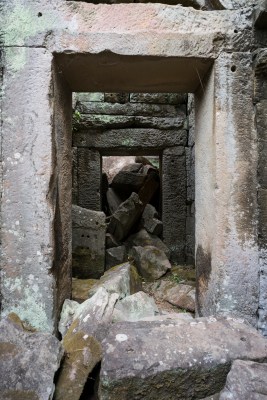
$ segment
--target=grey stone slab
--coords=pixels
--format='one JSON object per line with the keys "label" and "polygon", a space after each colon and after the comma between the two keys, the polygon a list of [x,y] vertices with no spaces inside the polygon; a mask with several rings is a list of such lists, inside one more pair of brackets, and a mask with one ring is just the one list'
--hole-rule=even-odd
{"label": "grey stone slab", "polygon": [[99,149],[103,153],[108,154],[117,149],[126,152],[130,150],[138,152],[142,149],[148,150],[162,150],[167,147],[179,146],[183,146],[186,144],[187,136],[187,132],[184,130],[174,130],[168,131],[157,129],[120,129],[116,130],[109,130],[102,132],[98,131],[78,132],[74,133],[73,138],[73,145],[79,147],[85,147]]}
{"label": "grey stone slab", "polygon": [[128,116],[139,116],[162,117],[176,117],[179,111],[184,111],[173,105],[147,104],[145,103],[130,103],[122,104],[114,103],[116,104],[108,103],[99,103],[93,102],[85,101],[77,105],[78,111],[83,114],[98,114],[103,115],[104,118],[109,115]]}
{"label": "grey stone slab", "polygon": [[220,394],[219,400],[243,400],[247,399],[260,400],[267,400],[267,382],[266,378],[267,374],[267,364],[263,363],[259,363],[251,361],[235,360],[232,365],[231,369],[227,377],[226,384],[224,388]]}
{"label": "grey stone slab", "polygon": [[20,322],[18,317],[14,314],[10,314],[10,318],[3,318],[0,323],[0,396],[2,400],[24,399],[27,400],[52,400],[54,391],[54,376],[58,369],[63,355],[63,349],[58,339],[50,334],[27,330],[27,326]]}
{"label": "grey stone slab", "polygon": [[91,92],[87,92],[83,93],[77,93],[75,94],[76,98],[76,101],[80,102],[78,103],[91,102],[104,102],[104,93],[102,92],[95,92],[89,93]]}
{"label": "grey stone slab", "polygon": [[162,211],[163,233],[163,240],[166,245],[171,251],[171,259],[175,262],[183,262],[185,259],[185,240],[186,218],[186,175],[185,171],[186,167],[185,159],[185,155],[181,154],[180,147],[167,149],[163,150],[162,163]]}
{"label": "grey stone slab", "polygon": [[130,97],[130,101],[133,103],[143,103],[164,104],[181,104],[186,103],[187,98],[187,94],[183,94],[161,93],[131,93]]}
{"label": "grey stone slab", "polygon": [[129,100],[130,94],[128,93],[105,93],[104,96],[105,102],[111,103],[115,103],[124,104],[128,102]]}
{"label": "grey stone slab", "polygon": [[119,265],[126,261],[127,259],[126,251],[126,247],[123,245],[121,246],[115,247],[107,249],[106,252],[106,258],[105,269],[107,270],[117,265]]}
{"label": "grey stone slab", "polygon": [[101,368],[99,393],[101,400],[129,400],[136,399],[158,400],[197,399],[202,399],[220,391],[223,387],[232,362],[236,359],[249,359],[260,362],[267,360],[267,342],[255,329],[239,320],[228,318],[219,318],[209,317],[181,323],[174,320],[170,321],[119,323],[112,326],[108,336],[103,342],[104,354]]}
{"label": "grey stone slab", "polygon": [[78,172],[78,200],[77,205],[81,207],[97,211],[101,211],[101,197],[100,193],[102,172],[101,169],[101,158],[99,152],[95,150],[91,150],[86,148],[77,148]]}
{"label": "grey stone slab", "polygon": [[163,251],[159,249],[154,246],[134,246],[131,250],[130,254],[133,258],[137,267],[139,273],[144,279],[149,281],[153,281],[162,277],[167,272],[171,270],[171,265],[167,257]]}
{"label": "grey stone slab", "polygon": [[105,215],[104,213],[85,209],[73,204],[72,209],[72,272],[74,277],[86,279],[89,278],[99,278],[104,273],[105,267],[105,240],[106,230]]}
{"label": "grey stone slab", "polygon": [[158,307],[156,305],[153,297],[149,296],[145,293],[140,291],[132,295],[128,296],[121,300],[117,302],[114,308],[112,319],[113,322],[132,321],[132,322],[141,320],[145,318],[153,317],[159,313]]}
{"label": "grey stone slab", "polygon": [[185,113],[177,110],[176,117],[159,117],[139,116],[110,115],[88,114],[82,113],[80,119],[76,125],[77,130],[86,130],[94,128],[109,129],[127,128],[131,127],[144,128],[151,128],[167,130],[172,129],[183,129],[185,122]]}

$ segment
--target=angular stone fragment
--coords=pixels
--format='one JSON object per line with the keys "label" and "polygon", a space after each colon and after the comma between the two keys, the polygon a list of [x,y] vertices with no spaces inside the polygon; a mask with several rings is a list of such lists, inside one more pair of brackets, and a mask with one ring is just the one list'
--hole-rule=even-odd
{"label": "angular stone fragment", "polygon": [[149,317],[153,317],[159,313],[158,309],[153,298],[149,296],[144,292],[140,291],[117,302],[114,308],[113,317],[113,322],[128,321],[137,321],[144,318]]}
{"label": "angular stone fragment", "polygon": [[153,246],[148,246],[140,247],[142,246],[137,246],[132,248],[131,255],[134,259],[139,272],[145,279],[149,280],[153,280],[158,279],[164,275],[167,271],[171,269],[171,265],[167,257],[164,252],[157,248]]}
{"label": "angular stone fragment", "polygon": [[181,284],[177,284],[177,285],[173,287],[166,291],[165,300],[166,300],[171,304],[191,312],[195,312],[195,288],[189,285]]}
{"label": "angular stone fragment", "polygon": [[73,205],[72,210],[72,256],[73,254],[72,268],[73,276],[79,278],[99,278],[104,271],[105,267],[105,236],[106,232],[105,215],[103,212],[89,210]]}
{"label": "angular stone fragment", "polygon": [[126,247],[124,245],[116,247],[107,249],[106,252],[106,265],[105,269],[107,270],[117,265],[119,265],[126,261],[127,257],[126,251]]}
{"label": "angular stone fragment", "polygon": [[54,391],[54,376],[59,367],[61,359],[63,355],[63,350],[61,345],[57,338],[47,333],[29,331],[15,314],[10,314],[10,317],[2,319],[0,323],[0,398],[3,400],[52,400]]}
{"label": "angular stone fragment", "polygon": [[110,221],[108,225],[107,231],[113,235],[116,240],[120,241],[127,237],[133,227],[136,223],[140,216],[143,208],[143,204],[140,200],[138,194],[132,193],[130,197],[120,205],[116,211],[111,217]]}
{"label": "angular stone fragment", "polygon": [[144,182],[146,178],[146,174],[142,170],[142,164],[130,164],[125,167],[118,172],[114,177],[110,186],[115,189],[117,193],[120,193],[121,195],[128,196],[133,192],[138,193]]}
{"label": "angular stone fragment", "polygon": [[77,301],[75,302],[81,303],[86,300],[88,299],[88,293],[92,286],[93,286],[99,281],[95,279],[81,279],[73,278],[72,281],[72,300]]}
{"label": "angular stone fragment", "polygon": [[235,360],[232,365],[231,369],[227,377],[226,384],[224,388],[220,394],[219,400],[246,400],[244,399],[262,400],[267,399],[267,364],[254,362],[251,361]]}
{"label": "angular stone fragment", "polygon": [[[70,326],[63,339],[63,345],[67,355],[64,359],[58,378],[55,395],[55,400],[79,400],[85,384],[90,373],[96,365],[101,360],[102,354],[101,342],[106,335],[111,321],[114,306],[119,296],[115,293],[110,294],[103,288],[99,288],[95,295],[83,303],[75,307],[74,304],[74,311],[69,320]],[[61,327],[64,325],[61,319]]]}
{"label": "angular stone fragment", "polygon": [[113,188],[109,188],[107,191],[106,195],[108,206],[110,213],[110,214],[114,214],[120,205],[123,201],[116,192]]}
{"label": "angular stone fragment", "polygon": [[141,222],[142,227],[143,227],[150,233],[157,236],[161,234],[162,233],[163,225],[161,220],[157,219],[158,214],[155,208],[155,207],[150,204],[147,204],[143,212]]}
{"label": "angular stone fragment", "polygon": [[88,295],[89,297],[93,296],[100,287],[102,287],[106,289],[108,293],[117,293],[120,299],[135,293],[142,290],[142,282],[140,277],[137,272],[136,268],[129,262],[114,267],[105,272],[96,285],[89,291]]}
{"label": "angular stone fragment", "polygon": [[131,235],[127,240],[126,244],[128,248],[132,247],[133,246],[152,246],[156,247],[164,252],[169,259],[170,252],[166,245],[156,236],[152,235],[145,230],[147,229],[141,229],[140,231],[135,234]]}
{"label": "angular stone fragment", "polygon": [[201,399],[219,392],[223,387],[232,362],[236,359],[249,359],[263,362],[267,360],[267,341],[255,329],[239,320],[231,318],[219,318],[209,317],[181,323],[174,320],[162,322],[125,322],[114,324],[111,328],[108,336],[103,343],[104,353],[100,377],[100,387],[99,392],[101,400],[135,400],[140,399],[154,400]]}
{"label": "angular stone fragment", "polygon": [[144,103],[165,104],[177,104],[186,103],[187,99],[187,95],[185,94],[181,94],[161,93],[131,93],[130,96],[130,100],[131,102]]}
{"label": "angular stone fragment", "polygon": [[106,249],[107,249],[119,246],[119,244],[111,234],[107,233],[106,236]]}
{"label": "angular stone fragment", "polygon": [[181,313],[176,312],[172,313],[168,313],[154,316],[150,317],[145,317],[139,320],[142,321],[151,321],[149,322],[158,321],[169,321],[174,319],[176,322],[185,323],[183,322],[188,322],[188,320],[193,321],[194,319],[190,313]]}

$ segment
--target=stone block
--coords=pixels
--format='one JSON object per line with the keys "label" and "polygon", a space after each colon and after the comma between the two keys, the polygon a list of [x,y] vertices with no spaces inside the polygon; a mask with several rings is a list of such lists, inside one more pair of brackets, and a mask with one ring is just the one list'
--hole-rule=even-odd
{"label": "stone block", "polygon": [[202,399],[220,391],[223,387],[232,362],[237,359],[248,359],[259,362],[267,361],[267,341],[255,329],[239,320],[231,318],[219,318],[209,317],[181,323],[174,320],[153,322],[124,322],[115,324],[110,329],[108,337],[103,341],[104,353],[101,369],[99,393],[101,400],[137,400],[142,399],[157,400]]}
{"label": "stone block", "polygon": [[155,207],[150,204],[147,204],[143,212],[141,220],[141,226],[145,229],[150,233],[157,236],[161,235],[163,229],[163,225],[161,221],[155,217],[159,216],[155,208]]}
{"label": "stone block", "polygon": [[105,93],[104,96],[105,102],[113,103],[117,103],[124,104],[128,102],[129,100],[129,93]]}
{"label": "stone block", "polygon": [[139,169],[137,171],[133,170],[129,170],[129,165],[119,171],[114,177],[111,183],[111,188],[115,189],[118,194],[122,195],[119,197],[126,197],[130,196],[132,192],[138,193],[144,183],[146,178],[146,174],[142,168],[142,164],[133,164],[135,165],[139,165]]}
{"label": "stone block", "polygon": [[76,302],[81,303],[87,300],[88,298],[88,294],[89,290],[99,281],[96,279],[82,279],[72,278],[72,300]]}
{"label": "stone block", "polygon": [[166,291],[165,300],[166,300],[171,304],[187,311],[191,312],[195,312],[195,294],[196,296],[195,290],[192,286],[183,284],[179,284],[174,287],[173,287]]}
{"label": "stone block", "polygon": [[129,237],[125,245],[129,248],[128,249],[134,246],[153,246],[161,250],[165,253],[168,258],[170,257],[170,251],[167,246],[163,243],[161,239],[156,236],[151,234],[146,231],[146,229],[141,229],[140,231],[134,234]]}
{"label": "stone block", "polygon": [[106,271],[97,284],[89,291],[88,296],[90,297],[94,295],[101,286],[109,293],[114,293],[118,294],[118,298],[121,299],[125,297],[135,293],[142,290],[142,282],[140,277],[138,274],[136,269],[132,263],[128,262],[121,265],[116,266]]}
{"label": "stone block", "polygon": [[262,400],[267,399],[267,382],[266,378],[267,374],[267,364],[244,360],[235,360],[232,365],[231,369],[227,377],[225,388],[223,390],[220,394],[219,400],[243,400],[247,399]]}
{"label": "stone block", "polygon": [[187,100],[187,95],[185,94],[160,93],[131,93],[130,96],[130,102],[135,103],[143,103],[164,104],[170,104],[174,105],[179,104],[185,104]]}
{"label": "stone block", "polygon": [[78,202],[78,159],[77,154],[78,152],[77,147],[73,147],[72,150],[72,202],[73,204],[77,204]]}
{"label": "stone block", "polygon": [[106,195],[109,211],[111,215],[114,214],[123,201],[118,194],[113,188],[109,188],[107,191]]}
{"label": "stone block", "polygon": [[185,258],[185,239],[186,217],[186,169],[185,156],[179,147],[175,148],[170,148],[163,151],[162,162],[162,211],[163,233],[163,240],[166,245],[171,251],[171,260],[174,262],[184,262]]}
{"label": "stone block", "polygon": [[1,399],[6,400],[20,399],[31,400],[52,400],[54,392],[54,377],[60,365],[61,360],[63,356],[63,349],[58,339],[50,334],[46,333],[37,332],[19,320],[16,314],[10,314],[9,318],[3,318],[0,323],[0,387]]}
{"label": "stone block", "polygon": [[176,117],[179,111],[184,111],[181,107],[170,105],[166,105],[139,103],[135,103],[119,104],[88,102],[87,101],[78,104],[77,109],[81,114],[88,114],[103,115],[104,122],[108,116],[134,116],[165,117],[167,118],[172,117]]}
{"label": "stone block", "polygon": [[104,93],[100,92],[84,92],[86,93],[79,92],[81,93],[76,93],[76,101],[80,102],[78,103],[89,102],[104,102]]}
{"label": "stone block", "polygon": [[153,298],[149,296],[144,292],[140,291],[121,300],[117,302],[114,308],[113,314],[112,318],[113,322],[130,321],[135,322],[133,321],[138,321],[144,318],[153,317],[159,313],[158,307],[157,307]]}
{"label": "stone block", "polygon": [[119,246],[119,244],[111,234],[107,233],[106,236],[106,249],[113,248]]}
{"label": "stone block", "polygon": [[136,246],[132,248],[130,255],[134,258],[138,271],[142,277],[149,281],[152,281],[158,279],[164,275],[171,269],[171,265],[167,257],[163,251],[153,246]]}
{"label": "stone block", "polygon": [[73,257],[72,266],[73,276],[79,278],[87,279],[88,278],[99,278],[104,273],[105,267],[105,236],[106,232],[105,215],[103,212],[88,210],[75,205],[72,205],[72,253]]}
{"label": "stone block", "polygon": [[259,3],[259,4],[255,11],[254,15],[255,27],[258,29],[267,29],[267,1],[265,0],[261,0]]}
{"label": "stone block", "polygon": [[124,245],[116,247],[107,249],[106,252],[106,262],[105,269],[107,270],[117,265],[119,265],[126,261],[127,257],[126,251],[126,247]]}
{"label": "stone block", "polygon": [[98,151],[92,150],[85,148],[78,148],[77,156],[78,162],[78,201],[77,205],[81,207],[97,211],[101,211],[101,197],[100,193],[102,172],[101,169],[101,159],[100,155]]}
{"label": "stone block", "polygon": [[131,129],[127,129],[107,130],[102,132],[99,130],[89,130],[86,132],[75,132],[73,139],[73,145],[79,147],[88,147],[88,148],[101,150],[101,154],[108,155],[113,154],[117,152],[125,154],[133,154],[133,152],[139,152],[143,149],[146,149],[146,152],[165,149],[167,147],[185,146],[187,139],[187,131],[178,129],[174,130],[146,129],[140,129],[135,128]]}
{"label": "stone block", "polygon": [[107,228],[107,232],[113,235],[116,240],[120,241],[126,238],[129,234],[131,230],[137,222],[141,215],[143,207],[143,204],[140,200],[138,194],[132,193],[130,197],[120,205],[113,215],[111,216],[110,221]]}

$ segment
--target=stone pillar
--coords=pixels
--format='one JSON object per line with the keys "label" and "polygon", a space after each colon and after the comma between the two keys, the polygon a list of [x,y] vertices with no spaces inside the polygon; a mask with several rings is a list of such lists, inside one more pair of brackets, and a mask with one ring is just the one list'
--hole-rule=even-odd
{"label": "stone pillar", "polygon": [[255,95],[254,100],[256,104],[256,119],[258,142],[258,186],[259,226],[259,243],[260,265],[260,289],[259,308],[258,312],[259,316],[258,327],[265,336],[267,336],[267,164],[266,160],[267,148],[267,48],[258,53],[255,63]]}
{"label": "stone pillar", "polygon": [[98,151],[85,148],[77,148],[78,172],[78,206],[96,211],[100,211],[101,209],[101,157]]}
{"label": "stone pillar", "polygon": [[168,246],[171,252],[171,261],[177,263],[183,263],[185,260],[185,240],[186,218],[186,164],[184,147],[176,146],[178,147],[168,148],[163,151],[162,160],[162,209],[163,237],[164,243]]}
{"label": "stone pillar", "polygon": [[4,87],[2,107],[3,134],[2,141],[3,171],[3,186],[1,215],[2,225],[1,270],[2,314],[6,315],[11,312],[17,313],[21,319],[27,321],[38,330],[47,331],[53,331],[56,299],[56,282],[53,274],[54,258],[54,237],[55,199],[57,195],[55,163],[55,145],[53,137],[53,104],[50,100],[52,75],[51,71],[52,55],[43,48],[10,47],[5,49],[5,66],[3,83]]}
{"label": "stone pillar", "polygon": [[257,239],[257,145],[254,125],[253,92],[253,77],[251,53],[222,54],[216,60],[207,82],[203,82],[196,94],[196,257],[197,279],[197,314],[202,315],[218,315],[229,314],[245,318],[255,326],[259,299],[259,267]]}

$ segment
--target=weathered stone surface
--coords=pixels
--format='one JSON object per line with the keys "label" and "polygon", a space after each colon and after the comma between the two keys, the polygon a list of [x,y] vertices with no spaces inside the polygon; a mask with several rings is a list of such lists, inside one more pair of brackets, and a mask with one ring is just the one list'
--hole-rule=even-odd
{"label": "weathered stone surface", "polygon": [[186,168],[184,150],[178,147],[175,148],[171,148],[163,150],[162,165],[162,211],[163,233],[163,241],[170,250],[171,253],[170,258],[175,263],[184,262],[185,258],[185,236],[186,214]]}
{"label": "weathered stone surface", "polygon": [[101,211],[101,201],[100,190],[102,174],[101,173],[101,159],[100,154],[98,151],[90,149],[78,147],[77,151],[78,169],[77,173],[78,175],[78,199],[77,204],[81,207],[97,211]]}
{"label": "weathered stone surface", "polygon": [[161,234],[162,232],[163,226],[162,221],[158,220],[157,218],[158,214],[155,208],[151,204],[147,204],[143,212],[141,222],[141,226],[143,227],[150,233],[157,236]]}
{"label": "weathered stone surface", "polygon": [[114,214],[120,205],[123,201],[116,192],[113,188],[109,188],[106,194],[107,201],[110,213],[113,214]]}
{"label": "weathered stone surface", "polygon": [[105,269],[105,236],[106,232],[105,215],[103,212],[89,210],[73,205],[72,208],[72,255],[73,253],[72,262],[72,273],[74,277],[81,278],[99,278]]}
{"label": "weathered stone surface", "polygon": [[0,383],[0,399],[7,400],[23,399],[28,400],[52,400],[54,391],[54,376],[60,365],[60,362],[63,355],[63,350],[59,341],[53,336],[47,333],[36,332],[27,330],[27,328],[19,319],[15,314],[10,314],[10,317],[2,319],[0,323],[0,374],[1,378]]}
{"label": "weathered stone surface", "polygon": [[101,103],[91,102],[83,102],[77,106],[78,111],[84,114],[101,114],[105,116],[107,115],[136,116],[143,116],[172,117],[176,117],[178,112],[178,108],[172,105],[145,104],[134,103],[118,104]]}
{"label": "weathered stone surface", "polygon": [[106,252],[106,264],[105,269],[107,270],[117,265],[121,264],[126,261],[127,257],[126,248],[124,245],[116,247],[107,249]]}
{"label": "weathered stone surface", "polygon": [[162,150],[167,147],[182,146],[186,145],[187,135],[186,130],[174,130],[146,129],[131,128],[127,129],[106,130],[103,132],[93,130],[85,132],[75,132],[73,139],[73,146],[88,147],[94,149],[101,149],[102,153],[107,153],[107,155],[113,154],[117,152],[127,155],[129,152],[129,146],[131,150],[130,156],[135,152],[139,152],[146,148],[146,152],[150,150]]}
{"label": "weathered stone surface", "polygon": [[144,399],[174,400],[178,398],[189,399],[201,399],[218,392],[223,388],[232,361],[236,359],[249,359],[262,362],[267,360],[267,342],[256,330],[238,320],[227,318],[218,319],[210,317],[182,323],[174,320],[167,322],[122,322],[111,327],[109,334],[103,343],[104,351],[100,379],[100,388],[99,393],[102,400],[121,400]]}
{"label": "weathered stone surface", "polygon": [[125,196],[129,196],[133,192],[139,193],[138,192],[144,183],[146,177],[146,173],[142,169],[142,164],[136,164],[132,165],[132,170],[130,167],[131,163],[117,173],[114,177],[110,186],[115,189],[119,193],[123,194]]}
{"label": "weathered stone surface", "polygon": [[267,399],[267,383],[266,379],[267,373],[267,364],[258,363],[256,362],[239,360],[235,360],[232,365],[231,369],[227,377],[225,388],[223,390],[220,394],[219,400],[242,400],[246,399],[261,400]]}
{"label": "weathered stone surface", "polygon": [[176,117],[159,117],[137,116],[110,115],[88,114],[81,114],[81,119],[76,125],[78,130],[84,130],[92,128],[110,129],[127,128],[133,126],[141,128],[150,128],[166,130],[175,129],[183,129],[184,127],[185,113],[181,111],[177,111]]}
{"label": "weathered stone surface", "polygon": [[131,235],[127,240],[126,244],[128,248],[129,248],[133,246],[153,246],[163,251],[169,259],[170,254],[169,250],[165,244],[156,236],[152,235],[145,230],[146,229],[141,229],[140,231],[135,234]]}
{"label": "weathered stone surface", "polygon": [[81,279],[73,278],[72,281],[72,300],[77,301],[75,302],[81,303],[84,301],[88,299],[88,293],[92,286],[96,284],[99,281],[95,279]]}
{"label": "weathered stone surface", "polygon": [[107,233],[106,236],[106,249],[107,249],[119,246],[119,244],[111,234]]}
{"label": "weathered stone surface", "polygon": [[139,320],[142,321],[151,321],[149,322],[158,321],[169,321],[174,319],[176,322],[185,323],[183,322],[193,321],[194,319],[190,313],[182,313],[175,312],[171,313],[167,313],[150,317],[145,317]]}
{"label": "weathered stone surface", "polygon": [[261,0],[259,5],[258,6],[255,11],[255,24],[256,28],[261,29],[266,29],[267,27],[267,4],[266,0]]}
{"label": "weathered stone surface", "polygon": [[208,4],[209,4],[216,10],[226,10],[226,9],[230,10],[242,8],[251,7],[255,5],[255,1],[253,0],[208,0]]}
{"label": "weathered stone surface", "polygon": [[134,258],[137,268],[139,272],[145,279],[150,280],[158,279],[164,275],[167,271],[171,269],[171,265],[167,257],[163,251],[153,246],[148,246],[140,247],[142,246],[137,246],[132,248],[131,252],[131,256]]}
{"label": "weathered stone surface", "polygon": [[165,104],[181,104],[186,103],[187,99],[187,95],[185,94],[160,93],[131,93],[130,97],[130,101],[133,103],[144,103]]}
{"label": "weathered stone surface", "polygon": [[64,358],[62,366],[58,377],[55,394],[55,400],[79,400],[89,374],[101,359],[102,355],[102,351],[101,342],[107,333],[108,328],[111,322],[114,306],[119,296],[115,293],[109,293],[103,288],[99,288],[94,296],[77,306],[74,305],[74,310],[69,315],[69,319],[61,320],[60,325],[62,329],[64,349],[68,356]]}
{"label": "weathered stone surface", "polygon": [[166,291],[165,300],[166,300],[171,304],[191,312],[195,312],[195,288],[189,285],[181,284],[179,284],[174,287],[173,287]]}
{"label": "weathered stone surface", "polygon": [[104,288],[110,293],[117,293],[120,299],[135,293],[142,290],[142,283],[136,269],[132,263],[126,262],[126,263],[112,268],[105,272],[103,276],[100,279],[98,284],[89,291],[89,297],[93,296],[100,287]]}
{"label": "weathered stone surface", "polygon": [[132,193],[130,197],[120,205],[113,215],[111,216],[110,221],[107,228],[107,232],[112,234],[116,240],[120,241],[127,237],[131,230],[134,226],[138,220],[141,215],[143,207],[143,203],[141,202],[137,193]]}
{"label": "weathered stone surface", "polygon": [[105,93],[104,96],[105,102],[114,103],[118,103],[123,104],[129,101],[129,94],[127,93]]}
{"label": "weathered stone surface", "polygon": [[141,291],[129,296],[128,296],[121,300],[117,302],[114,308],[113,316],[112,318],[113,322],[128,321],[137,321],[149,317],[153,317],[159,313],[158,309],[153,298]]}

